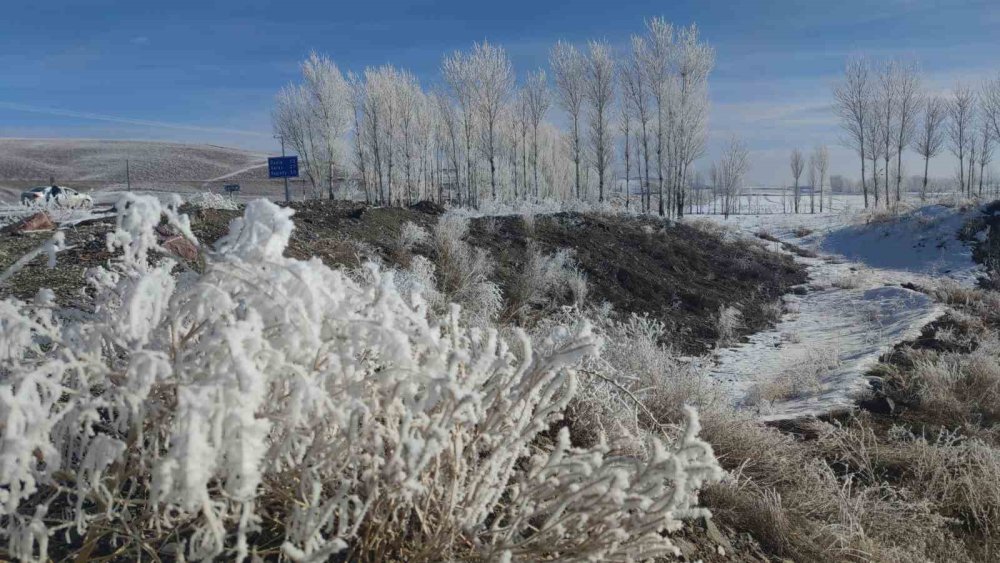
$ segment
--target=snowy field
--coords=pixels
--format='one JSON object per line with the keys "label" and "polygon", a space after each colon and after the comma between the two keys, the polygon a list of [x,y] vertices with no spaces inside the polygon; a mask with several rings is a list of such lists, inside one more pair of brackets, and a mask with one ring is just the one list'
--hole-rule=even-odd
{"label": "snowy field", "polygon": [[[752,335],[744,344],[718,351],[710,375],[730,390],[734,402],[757,411],[762,418],[772,420],[796,418],[850,407],[857,392],[866,388],[865,372],[896,344],[919,336],[921,328],[938,317],[944,310],[924,294],[901,287],[908,282],[929,287],[944,279],[972,285],[978,271],[968,246],[956,238],[960,227],[980,211],[976,208],[961,210],[958,206],[928,205],[902,213],[899,217],[872,217],[858,211],[864,206],[860,196],[836,196],[833,211],[815,215],[757,214],[706,217],[750,237],[762,232],[819,254],[817,258],[795,257],[808,268],[809,278],[803,293],[786,296],[786,314],[774,329]],[[784,252],[776,242],[773,249]]]}

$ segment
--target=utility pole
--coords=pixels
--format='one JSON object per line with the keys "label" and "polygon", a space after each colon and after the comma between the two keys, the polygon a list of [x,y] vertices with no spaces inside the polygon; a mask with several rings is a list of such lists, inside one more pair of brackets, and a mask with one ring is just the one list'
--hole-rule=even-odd
{"label": "utility pole", "polygon": [[[290,202],[290,194],[287,175],[284,179],[285,197],[286,203]],[[282,135],[277,135],[273,137],[281,140],[281,144],[282,152],[282,157],[285,157],[285,146],[284,139]]]}
{"label": "utility pole", "polygon": [[130,160],[126,159],[126,168],[127,190],[131,192],[130,181],[130,176],[129,161]]}

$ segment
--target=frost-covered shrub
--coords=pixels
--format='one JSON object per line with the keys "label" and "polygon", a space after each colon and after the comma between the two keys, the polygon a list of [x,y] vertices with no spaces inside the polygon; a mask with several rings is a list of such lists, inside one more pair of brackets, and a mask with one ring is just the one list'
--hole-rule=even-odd
{"label": "frost-covered shrub", "polygon": [[412,251],[415,246],[425,242],[429,239],[429,235],[425,229],[411,222],[407,221],[402,226],[397,243],[400,248],[406,251]]}
{"label": "frost-covered shrub", "polygon": [[743,318],[742,312],[734,306],[728,306],[720,305],[719,312],[716,321],[716,329],[718,336],[718,343],[722,346],[728,345],[734,342],[736,338],[738,329],[742,326]]}
{"label": "frost-covered shrub", "polygon": [[814,394],[822,390],[822,379],[841,365],[840,352],[837,346],[818,344],[793,365],[769,379],[754,383],[748,391],[744,401],[748,406],[766,407],[775,402],[796,399],[809,394]]}
{"label": "frost-covered shrub", "polygon": [[533,244],[529,244],[524,264],[511,286],[511,293],[508,298],[506,318],[522,313],[525,308],[533,306],[549,306],[555,303],[565,302],[568,295],[574,305],[581,305],[586,296],[587,288],[585,275],[577,269],[571,249],[561,249],[552,254],[544,254]]}
{"label": "frost-covered shrub", "polygon": [[192,206],[203,209],[232,210],[239,210],[239,203],[233,198],[210,192],[200,192],[187,197],[187,203]]}
{"label": "frost-covered shrub", "polygon": [[92,319],[59,320],[49,291],[30,304],[10,298],[0,302],[0,533],[16,559],[43,559],[54,541],[60,553],[80,560],[113,553],[118,558],[244,559],[251,555],[307,561],[388,559],[571,560],[645,559],[678,552],[664,533],[679,528],[680,520],[705,513],[697,505],[697,489],[721,475],[709,445],[697,438],[698,420],[691,410],[676,440],[650,439],[647,457],[612,457],[602,442],[587,448],[572,447],[565,427],[550,441],[542,436],[575,396],[578,363],[597,353],[597,339],[584,323],[539,355],[523,333],[513,349],[492,327],[467,327],[456,305],[440,318],[430,313],[416,284],[402,297],[391,272],[371,271],[356,279],[315,259],[300,261],[282,256],[292,232],[291,210],[263,201],[251,202],[198,271],[175,272],[175,261],[157,257],[155,226],[164,220],[195,242],[186,219],[153,199],[126,195],[109,245],[123,253],[107,267],[88,272],[97,305]]}
{"label": "frost-covered shrub", "polygon": [[468,318],[477,323],[491,322],[499,312],[502,305],[501,289],[489,279],[494,267],[486,250],[473,247],[464,240],[469,228],[467,216],[449,212],[441,216],[433,231],[433,241],[436,253],[437,279],[439,287],[446,301],[461,304]]}
{"label": "frost-covered shrub", "polygon": [[559,314],[546,317],[537,330],[545,332],[546,324],[558,323],[569,326],[579,323],[590,323],[603,342],[600,357],[590,357],[584,360],[584,379],[578,394],[569,406],[574,439],[586,444],[596,441],[601,434],[606,435],[608,443],[619,452],[644,453],[649,435],[660,435],[684,420],[686,406],[690,405],[711,411],[729,402],[720,389],[698,366],[680,358],[676,351],[664,343],[665,327],[662,321],[643,315],[632,314],[620,321],[604,307],[590,310],[565,309]]}

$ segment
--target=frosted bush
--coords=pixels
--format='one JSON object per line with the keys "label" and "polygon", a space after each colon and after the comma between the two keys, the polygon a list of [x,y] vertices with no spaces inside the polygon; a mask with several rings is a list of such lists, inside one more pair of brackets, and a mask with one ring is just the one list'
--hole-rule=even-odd
{"label": "frosted bush", "polygon": [[575,306],[582,305],[587,293],[587,284],[585,275],[578,269],[571,249],[561,249],[551,254],[544,254],[533,244],[529,244],[524,265],[513,284],[508,313],[514,315],[521,313],[526,308],[532,306],[542,306],[551,308],[552,303],[563,302],[568,294]]}
{"label": "frosted bush", "polygon": [[400,234],[397,243],[401,249],[408,251],[412,251],[415,246],[425,242],[429,239],[429,235],[425,229],[411,222],[405,222],[402,226]]}
{"label": "frosted bush", "polygon": [[125,196],[109,246],[123,252],[107,266],[87,273],[96,294],[94,317],[71,321],[55,317],[52,293],[43,291],[35,301],[0,300],[0,511],[0,531],[13,558],[43,561],[53,540],[68,545],[69,556],[82,560],[113,552],[119,558],[245,559],[249,556],[314,561],[330,559],[633,560],[678,553],[665,533],[680,528],[680,520],[705,514],[697,505],[697,488],[721,476],[709,445],[697,438],[698,420],[692,410],[675,441],[650,437],[647,457],[612,457],[603,443],[587,448],[572,448],[566,427],[550,442],[541,435],[559,418],[575,394],[578,364],[596,354],[598,341],[584,322],[541,355],[522,332],[513,348],[490,326],[467,327],[456,305],[440,317],[430,314],[417,284],[401,295],[391,274],[375,268],[355,279],[316,260],[300,261],[282,256],[292,232],[291,211],[262,200],[251,202],[214,251],[205,251],[203,270],[177,273],[174,260],[158,257],[153,228],[164,220],[193,242],[187,219],[151,198]]}
{"label": "frosted bush", "polygon": [[485,250],[468,244],[464,239],[468,232],[469,222],[467,216],[450,212],[441,216],[433,231],[433,242],[436,250],[437,270],[437,278],[439,286],[447,301],[462,304],[466,317],[474,323],[481,324],[491,322],[500,311],[503,301],[500,288],[489,279],[493,269],[493,263]]}
{"label": "frosted bush", "polygon": [[716,323],[719,345],[728,345],[734,342],[736,338],[738,329],[742,326],[743,315],[741,311],[734,306],[720,306]]}
{"label": "frosted bush", "polygon": [[199,192],[187,198],[188,204],[197,208],[206,209],[229,210],[238,210],[239,206],[236,200],[233,198],[210,192]]}

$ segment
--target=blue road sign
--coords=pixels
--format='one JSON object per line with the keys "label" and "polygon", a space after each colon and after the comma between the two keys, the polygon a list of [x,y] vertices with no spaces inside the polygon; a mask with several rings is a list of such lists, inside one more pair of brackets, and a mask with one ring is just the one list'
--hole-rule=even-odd
{"label": "blue road sign", "polygon": [[298,177],[298,165],[297,156],[290,156],[286,157],[274,157],[268,158],[269,178],[275,178]]}

